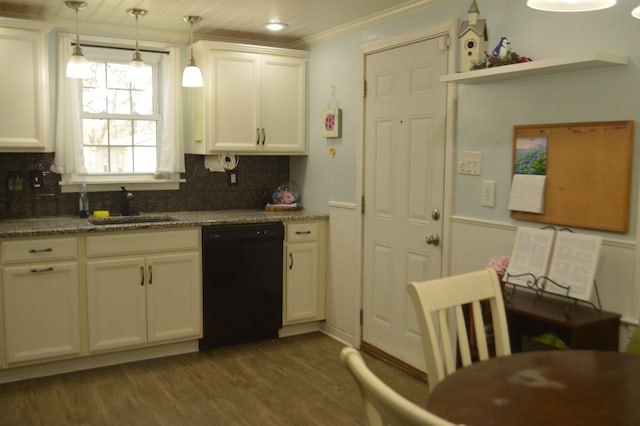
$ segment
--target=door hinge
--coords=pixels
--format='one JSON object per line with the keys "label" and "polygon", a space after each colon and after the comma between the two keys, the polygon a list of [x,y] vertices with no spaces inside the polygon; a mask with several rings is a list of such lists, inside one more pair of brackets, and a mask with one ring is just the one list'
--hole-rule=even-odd
{"label": "door hinge", "polygon": [[449,36],[447,34],[439,39],[439,50],[442,52],[446,51],[450,48],[451,44],[451,41]]}
{"label": "door hinge", "polygon": [[363,309],[360,309],[359,314],[359,321],[361,327],[363,324]]}
{"label": "door hinge", "polygon": [[365,197],[363,194],[361,197],[361,214],[365,214]]}

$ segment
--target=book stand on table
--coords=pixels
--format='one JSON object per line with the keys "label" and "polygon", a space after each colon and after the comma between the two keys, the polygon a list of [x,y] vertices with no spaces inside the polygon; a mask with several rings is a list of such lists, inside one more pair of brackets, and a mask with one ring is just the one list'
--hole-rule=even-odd
{"label": "book stand on table", "polygon": [[[550,294],[571,301],[572,305],[567,305],[564,309],[564,314],[567,319],[571,319],[571,315],[575,306],[581,302],[592,307],[597,311],[602,311],[601,303],[596,281],[592,281],[596,297],[596,303],[580,299],[570,296],[570,286],[566,286],[558,283],[552,279],[546,276],[541,276],[537,277],[530,273],[519,274],[511,275],[506,272],[504,276],[505,290],[504,297],[506,302],[510,302],[515,295],[517,287],[522,286],[511,282],[510,283],[509,278],[531,277],[526,282],[526,287],[533,290],[535,294],[538,298],[542,298],[545,293]],[[564,293],[549,292],[545,289],[548,283],[557,287],[561,288]],[[511,285],[511,291],[507,292],[507,285]]]}

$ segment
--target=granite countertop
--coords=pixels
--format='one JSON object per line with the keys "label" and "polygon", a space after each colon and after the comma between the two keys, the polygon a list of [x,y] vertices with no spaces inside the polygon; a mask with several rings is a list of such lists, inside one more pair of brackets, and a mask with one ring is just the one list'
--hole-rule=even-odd
{"label": "granite countertop", "polygon": [[307,220],[328,220],[328,214],[314,212],[306,210],[297,211],[271,212],[260,210],[221,210],[219,211],[182,212],[168,212],[143,214],[144,217],[169,217],[175,220],[167,221],[122,224],[94,225],[88,220],[70,216],[34,218],[28,219],[13,219],[0,221],[0,238],[18,237],[95,232],[107,232],[129,230],[168,228],[199,226],[276,222],[285,222]]}

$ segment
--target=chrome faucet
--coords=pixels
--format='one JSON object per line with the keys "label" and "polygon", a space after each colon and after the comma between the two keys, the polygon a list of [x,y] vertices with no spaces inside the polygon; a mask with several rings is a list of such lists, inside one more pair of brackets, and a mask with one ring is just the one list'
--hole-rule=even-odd
{"label": "chrome faucet", "polygon": [[130,207],[130,202],[134,197],[134,195],[130,192],[126,190],[125,186],[121,186],[122,191],[121,194],[121,215],[124,216],[129,216],[133,214]]}

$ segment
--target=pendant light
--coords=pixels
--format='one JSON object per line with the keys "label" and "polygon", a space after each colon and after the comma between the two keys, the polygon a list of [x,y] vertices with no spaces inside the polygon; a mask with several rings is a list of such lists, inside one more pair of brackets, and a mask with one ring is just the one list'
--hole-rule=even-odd
{"label": "pendant light", "polygon": [[127,13],[131,16],[134,16],[136,20],[136,47],[132,59],[129,64],[128,75],[129,81],[132,83],[138,83],[142,81],[144,77],[144,72],[146,67],[141,57],[139,49],[138,32],[138,17],[147,15],[147,10],[143,9],[136,8],[127,9]]}
{"label": "pendant light", "polygon": [[66,76],[70,78],[88,78],[90,74],[90,70],[88,62],[86,58],[83,54],[80,46],[79,37],[78,10],[86,7],[88,2],[82,1],[66,1],[65,5],[70,8],[75,10],[76,20],[76,41],[71,55],[67,63],[66,72]]}
{"label": "pendant light", "polygon": [[[197,66],[193,57],[193,49],[191,46],[190,51],[190,56],[187,65],[183,71],[182,82],[182,87],[203,87],[203,77],[201,71]],[[193,43],[193,25],[201,21],[203,17],[197,16],[183,16],[184,21],[190,24],[190,47]]]}
{"label": "pendant light", "polygon": [[638,6],[634,8],[631,13],[632,16],[637,19],[640,19],[640,6]]}
{"label": "pendant light", "polygon": [[616,0],[527,0],[527,6],[531,8],[544,11],[559,12],[579,12],[600,10],[612,7],[616,4]]}

